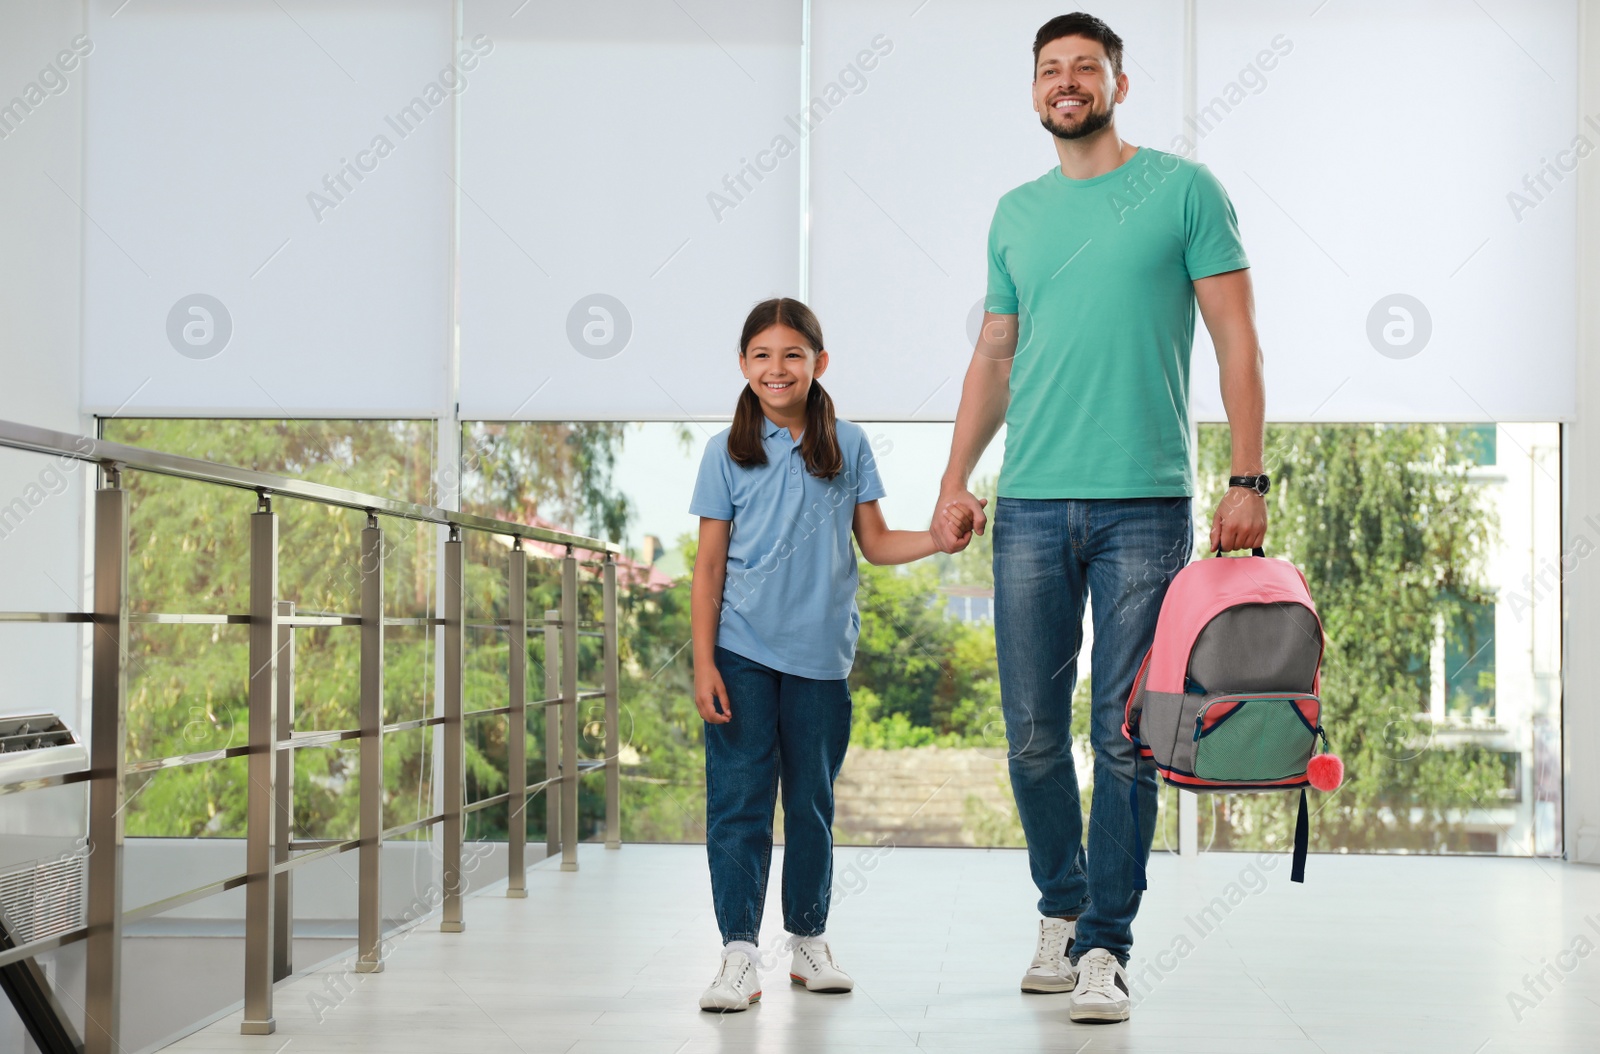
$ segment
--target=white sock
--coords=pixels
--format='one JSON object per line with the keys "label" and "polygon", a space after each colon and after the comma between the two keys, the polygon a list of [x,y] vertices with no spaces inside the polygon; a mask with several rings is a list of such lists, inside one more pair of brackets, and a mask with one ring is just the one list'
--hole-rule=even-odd
{"label": "white sock", "polygon": [[788,934],[787,943],[787,947],[790,951],[804,941],[817,940],[826,940],[825,932],[807,937],[802,937],[792,934]]}
{"label": "white sock", "polygon": [[722,950],[722,957],[725,959],[730,955],[736,952],[742,952],[754,962],[758,960],[759,952],[756,944],[744,941],[731,941],[726,944]]}

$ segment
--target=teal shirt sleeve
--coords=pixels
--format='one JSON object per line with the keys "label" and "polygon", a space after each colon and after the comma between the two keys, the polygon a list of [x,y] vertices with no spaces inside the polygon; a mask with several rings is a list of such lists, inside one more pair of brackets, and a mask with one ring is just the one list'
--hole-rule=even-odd
{"label": "teal shirt sleeve", "polygon": [[1185,244],[1185,262],[1190,279],[1196,280],[1218,274],[1250,267],[1239,232],[1235,210],[1224,188],[1206,165],[1197,166],[1186,193],[1184,206]]}
{"label": "teal shirt sleeve", "polygon": [[999,229],[1001,225],[1001,210],[1003,203],[997,207],[992,219],[987,242],[988,260],[988,275],[985,310],[994,314],[1013,315],[1018,313],[1018,302],[1016,289],[999,248]]}

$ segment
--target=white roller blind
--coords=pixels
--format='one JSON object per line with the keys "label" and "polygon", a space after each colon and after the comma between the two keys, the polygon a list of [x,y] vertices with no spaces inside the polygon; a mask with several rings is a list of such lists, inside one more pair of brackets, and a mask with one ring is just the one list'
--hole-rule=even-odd
{"label": "white roller blind", "polygon": [[[1578,124],[1575,101],[1576,4],[1551,0],[1412,0],[1403,4],[1358,0],[1292,7],[1270,0],[1206,0],[1199,16],[1200,158],[1217,173],[1234,199],[1251,262],[1267,369],[1269,417],[1280,420],[1542,420],[1571,418],[1575,372],[1575,173],[1576,158],[1574,136],[1600,146],[1600,128]],[[1221,418],[1213,354],[1204,342],[1196,349],[1195,400],[1203,417]],[[1259,54],[1291,47],[1266,71]]]}
{"label": "white roller blind", "polygon": [[[954,414],[984,280],[984,236],[997,197],[1056,163],[1027,99],[1032,33],[1059,8],[1016,0],[985,5],[813,0],[808,91],[801,97],[801,0],[630,0],[601,4],[466,4],[459,45],[444,0],[358,1],[297,10],[182,1],[156,6],[97,0],[90,6],[85,211],[84,409],[99,413],[448,415],[451,295],[460,307],[460,407],[463,418],[666,419],[729,414],[741,382],[735,366],[737,327],[757,299],[801,292],[801,260],[834,358],[827,382],[846,417],[945,420]],[[1353,0],[1295,11],[1268,0],[1208,0],[1197,5],[1197,124],[1183,125],[1183,2],[1163,0],[1096,9],[1126,39],[1131,96],[1118,110],[1125,139],[1169,150],[1185,131],[1233,196],[1253,268],[1273,419],[1569,419],[1574,378],[1574,173],[1600,142],[1576,111],[1573,0],[1419,0],[1404,7]],[[1198,417],[1222,418],[1211,348],[1198,326],[1193,391]],[[452,273],[451,206],[460,200],[460,271]]]}
{"label": "white roller blind", "polygon": [[[730,414],[742,383],[736,360],[740,325],[753,303],[774,295],[797,295],[799,267],[799,136],[789,119],[799,110],[800,0],[683,0],[529,5],[463,102],[461,414],[476,419],[667,419]],[[504,9],[503,4],[469,3],[466,35]]]}
{"label": "white roller blind", "polygon": [[432,0],[369,0],[332,5],[222,4],[192,0],[154,5],[98,0],[91,5],[87,135],[84,406],[95,413],[434,415],[442,408],[449,285],[449,166],[454,132],[449,96],[439,85],[452,61],[450,5]]}
{"label": "white roller blind", "polygon": [[[812,91],[862,65],[862,52],[884,51],[859,94],[850,95],[818,124],[812,141],[811,226],[811,293],[832,352],[827,384],[844,416],[873,420],[953,418],[986,284],[986,236],[998,197],[1058,164],[1051,138],[1031,109],[1032,42],[1038,27],[1064,10],[1059,4],[1020,2],[922,5],[876,0],[813,0]],[[1130,94],[1116,116],[1124,138],[1168,150],[1181,127],[1183,3],[1173,2],[1103,4],[1095,10],[1125,41]]]}

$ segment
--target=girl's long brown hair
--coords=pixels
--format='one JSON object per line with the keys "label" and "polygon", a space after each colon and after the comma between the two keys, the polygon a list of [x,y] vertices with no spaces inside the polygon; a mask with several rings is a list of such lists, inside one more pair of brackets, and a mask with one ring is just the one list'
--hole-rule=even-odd
{"label": "girl's long brown hair", "polygon": [[[821,479],[831,480],[843,470],[843,460],[836,433],[835,412],[831,398],[814,377],[809,389],[801,448],[808,472]],[[755,337],[771,325],[781,324],[797,330],[816,354],[825,348],[819,322],[814,314],[805,304],[790,298],[773,298],[757,304],[746,319],[740,341],[740,354],[742,359]],[[759,398],[747,383],[739,397],[728,441],[729,454],[736,463],[748,468],[767,464],[767,457],[763,443],[766,421]]]}

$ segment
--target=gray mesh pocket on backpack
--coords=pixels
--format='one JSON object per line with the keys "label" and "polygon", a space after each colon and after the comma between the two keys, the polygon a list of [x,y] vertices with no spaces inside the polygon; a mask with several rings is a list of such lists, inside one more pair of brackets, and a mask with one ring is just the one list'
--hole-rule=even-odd
{"label": "gray mesh pocket on backpack", "polygon": [[1322,652],[1322,632],[1316,614],[1299,603],[1241,603],[1221,612],[1209,622],[1196,639],[1190,653],[1186,674],[1207,691],[1236,693],[1284,691],[1311,692]]}

